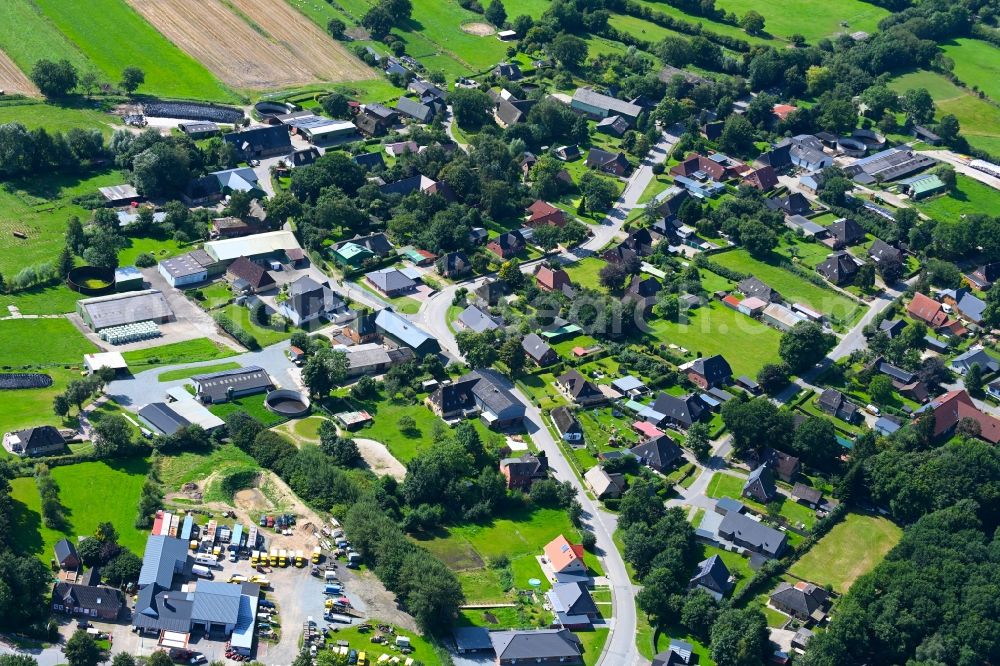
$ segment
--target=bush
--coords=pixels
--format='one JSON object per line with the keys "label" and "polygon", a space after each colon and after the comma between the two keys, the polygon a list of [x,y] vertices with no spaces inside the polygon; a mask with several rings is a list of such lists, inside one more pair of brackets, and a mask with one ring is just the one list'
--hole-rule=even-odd
{"label": "bush", "polygon": [[141,268],[145,268],[154,266],[157,262],[153,255],[149,253],[141,253],[136,257],[135,262],[135,266]]}
{"label": "bush", "polygon": [[250,350],[256,350],[260,349],[260,344],[254,336],[238,325],[229,317],[221,313],[217,313],[214,318],[219,327],[245,347]]}

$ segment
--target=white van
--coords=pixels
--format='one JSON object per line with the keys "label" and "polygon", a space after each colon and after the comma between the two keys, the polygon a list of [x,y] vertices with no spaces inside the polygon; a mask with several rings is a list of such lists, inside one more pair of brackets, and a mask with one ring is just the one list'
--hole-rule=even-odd
{"label": "white van", "polygon": [[213,578],[213,574],[209,568],[205,566],[199,565],[193,565],[192,568],[192,573],[196,576],[203,578]]}
{"label": "white van", "polygon": [[880,416],[880,409],[876,406],[872,404],[868,404],[865,408],[869,413],[876,416]]}
{"label": "white van", "polygon": [[212,555],[206,554],[195,555],[195,560],[196,564],[205,567],[214,567],[218,566],[218,559]]}

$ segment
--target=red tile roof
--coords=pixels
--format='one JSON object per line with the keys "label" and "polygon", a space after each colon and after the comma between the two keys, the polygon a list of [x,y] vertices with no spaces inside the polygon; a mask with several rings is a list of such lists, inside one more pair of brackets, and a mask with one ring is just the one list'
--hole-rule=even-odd
{"label": "red tile roof", "polygon": [[583,560],[583,546],[578,544],[571,544],[564,535],[560,535],[544,547],[544,555],[549,562],[553,570],[557,573],[564,571],[578,560]]}
{"label": "red tile roof", "polygon": [[908,313],[915,318],[923,321],[934,328],[937,328],[945,323],[947,319],[947,315],[942,308],[941,304],[921,293],[916,293],[913,298],[907,306]]}
{"label": "red tile roof", "polygon": [[798,109],[795,106],[786,104],[775,104],[772,110],[773,112],[779,119],[784,120],[789,114]]}
{"label": "red tile roof", "polygon": [[663,435],[665,433],[649,422],[636,420],[632,425],[632,428],[640,434],[652,439]]}
{"label": "red tile roof", "polygon": [[956,390],[945,394],[929,403],[929,410],[935,417],[934,436],[941,436],[951,431],[962,418],[973,418],[980,426],[982,439],[993,444],[1000,442],[1000,420],[981,411],[976,407],[968,393],[964,390]]}

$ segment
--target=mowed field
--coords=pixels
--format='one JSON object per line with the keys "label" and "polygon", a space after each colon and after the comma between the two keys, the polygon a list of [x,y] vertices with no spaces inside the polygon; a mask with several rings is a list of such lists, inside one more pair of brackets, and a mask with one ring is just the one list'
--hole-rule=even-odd
{"label": "mowed field", "polygon": [[769,2],[762,0],[718,0],[716,6],[740,17],[753,9],[765,17],[765,31],[779,37],[786,38],[794,34],[801,34],[810,42],[842,32],[851,33],[857,31],[875,32],[879,21],[889,13],[886,9],[858,0],[795,0],[791,2]]}
{"label": "mowed field", "polygon": [[836,592],[845,594],[857,578],[871,571],[900,540],[902,533],[900,528],[885,518],[851,514],[838,524],[788,570],[792,575],[819,585],[831,585]]}
{"label": "mowed field", "polygon": [[354,81],[374,78],[374,72],[300,13],[282,0],[232,0],[228,4],[218,0],[129,0],[133,7],[180,48],[205,65],[223,81],[236,88],[260,90],[291,87],[322,81]]}
{"label": "mowed field", "polygon": [[926,88],[933,98],[938,109],[938,117],[947,114],[953,114],[959,121],[962,133],[972,146],[980,148],[994,154],[1000,154],[1000,109],[953,84],[941,75],[926,71],[916,71],[895,78],[889,84],[892,89],[901,93],[914,88]]}
{"label": "mowed field", "polygon": [[1000,49],[985,41],[966,38],[960,38],[943,46],[944,53],[954,62],[954,74],[969,87],[977,88],[995,101],[1000,101]]}

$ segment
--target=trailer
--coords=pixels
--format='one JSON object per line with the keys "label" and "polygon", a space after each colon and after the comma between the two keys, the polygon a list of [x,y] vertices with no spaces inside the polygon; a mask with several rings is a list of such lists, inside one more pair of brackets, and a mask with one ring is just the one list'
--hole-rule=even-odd
{"label": "trailer", "polygon": [[242,547],[243,537],[243,524],[237,523],[232,530],[229,547],[230,550],[238,553],[239,549]]}
{"label": "trailer", "polygon": [[194,526],[193,514],[187,514],[184,519],[180,534],[180,538],[187,541],[191,540],[191,536]]}
{"label": "trailer", "polygon": [[350,624],[353,622],[353,618],[349,616],[337,613],[326,614],[324,618],[329,622],[333,622],[345,624]]}
{"label": "trailer", "polygon": [[274,567],[279,565],[279,553],[277,548],[273,547],[270,550],[269,561],[270,559],[270,566]]}
{"label": "trailer", "polygon": [[172,537],[177,537],[180,530],[181,518],[180,514],[173,514],[169,528],[168,535]]}
{"label": "trailer", "polygon": [[279,549],[279,566],[283,568],[288,566],[288,551],[285,549]]}
{"label": "trailer", "polygon": [[154,535],[159,535],[160,533],[164,513],[163,510],[157,510],[155,516],[151,534]]}
{"label": "trailer", "polygon": [[207,524],[202,533],[201,541],[208,546],[214,545],[216,538],[216,533],[218,528],[218,524],[217,520],[211,519]]}
{"label": "trailer", "polygon": [[259,533],[256,525],[250,525],[247,540],[247,547],[252,550],[258,548]]}
{"label": "trailer", "polygon": [[258,566],[260,562],[260,552],[257,550],[252,550],[251,553],[250,562],[252,566]]}
{"label": "trailer", "polygon": [[320,562],[322,554],[322,550],[320,546],[316,545],[313,549],[311,559],[312,563],[317,564]]}
{"label": "trailer", "polygon": [[347,566],[350,568],[358,568],[361,563],[361,555],[356,552],[352,552],[347,554]]}
{"label": "trailer", "polygon": [[173,518],[172,514],[168,512],[164,512],[163,518],[160,524],[160,530],[156,534],[164,536],[169,536],[170,525]]}
{"label": "trailer", "polygon": [[325,586],[324,591],[324,595],[335,595],[339,596],[342,592],[342,586],[338,583],[332,583],[328,582]]}
{"label": "trailer", "polygon": [[328,570],[324,572],[324,581],[338,581],[338,576],[336,570]]}
{"label": "trailer", "polygon": [[295,567],[301,568],[305,566],[306,561],[303,550],[300,549],[295,551]]}

